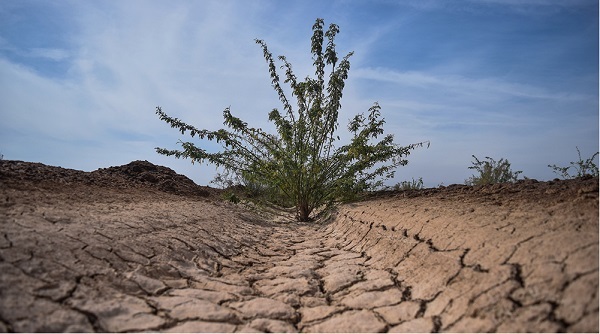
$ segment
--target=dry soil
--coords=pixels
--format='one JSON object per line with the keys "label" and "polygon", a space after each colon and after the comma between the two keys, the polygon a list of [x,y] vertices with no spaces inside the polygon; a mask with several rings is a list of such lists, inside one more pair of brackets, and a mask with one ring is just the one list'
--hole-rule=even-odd
{"label": "dry soil", "polygon": [[363,201],[342,205],[320,222],[298,223],[277,212],[264,213],[221,200],[217,190],[195,185],[191,180],[169,169],[140,161],[89,173],[18,161],[0,161],[0,331],[32,332],[37,331],[117,332],[146,331],[185,332],[465,332],[497,331],[502,332],[598,332],[599,303],[598,298],[598,178],[543,182],[533,180],[479,187],[453,186],[407,192],[381,193]]}

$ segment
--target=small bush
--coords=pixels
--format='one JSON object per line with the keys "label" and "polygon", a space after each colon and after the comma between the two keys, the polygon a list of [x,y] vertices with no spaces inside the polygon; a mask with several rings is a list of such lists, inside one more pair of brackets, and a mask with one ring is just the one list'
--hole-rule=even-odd
{"label": "small bush", "polygon": [[228,191],[223,194],[223,198],[228,201],[232,203],[236,204],[240,203],[241,200],[240,199],[235,193],[231,191]]}
{"label": "small bush", "polygon": [[476,160],[472,162],[473,166],[467,168],[476,170],[480,175],[474,175],[464,181],[468,185],[481,185],[499,183],[513,182],[517,181],[518,175],[522,173],[522,171],[512,172],[509,161],[503,158],[498,161],[486,156],[487,161],[481,161],[474,155],[471,156]]}
{"label": "small bush", "polygon": [[[548,167],[552,168],[554,172],[564,179],[572,179],[577,177],[581,177],[586,175],[590,175],[594,177],[599,177],[599,170],[598,166],[594,162],[595,158],[597,157],[600,152],[597,152],[589,158],[584,161],[581,156],[580,150],[576,147],[579,156],[579,160],[575,162],[570,162],[570,166],[564,167],[560,167],[556,165],[548,165]],[[574,168],[577,174],[570,174],[568,170]]]}
{"label": "small bush", "polygon": [[423,189],[424,187],[422,177],[418,177],[420,178],[418,180],[412,179],[412,181],[403,181],[399,183],[398,183],[392,187],[392,190],[416,190]]}

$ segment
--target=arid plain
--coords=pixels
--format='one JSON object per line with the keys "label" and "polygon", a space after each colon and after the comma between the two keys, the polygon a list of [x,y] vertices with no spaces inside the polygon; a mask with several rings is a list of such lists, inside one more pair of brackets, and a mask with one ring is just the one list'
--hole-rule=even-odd
{"label": "arid plain", "polygon": [[37,331],[115,332],[150,331],[181,332],[469,332],[598,332],[598,247],[598,178],[542,182],[526,180],[515,183],[473,187],[458,185],[414,191],[380,193],[359,202],[344,204],[318,222],[296,223],[283,211],[256,209],[223,201],[217,190],[195,185],[191,180],[167,168],[140,161],[87,173],[32,163],[0,160],[0,331],[32,332]]}

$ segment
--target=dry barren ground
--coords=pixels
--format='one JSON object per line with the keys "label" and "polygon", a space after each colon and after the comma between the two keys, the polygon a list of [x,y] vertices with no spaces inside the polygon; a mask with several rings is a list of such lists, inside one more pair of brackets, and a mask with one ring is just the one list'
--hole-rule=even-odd
{"label": "dry barren ground", "polygon": [[545,182],[528,180],[513,184],[478,187],[454,186],[420,191],[379,194],[368,200],[342,206],[325,221],[318,223],[297,223],[220,201],[214,190],[199,186],[169,169],[141,161],[88,173],[17,161],[0,161],[0,331],[87,331],[118,332],[134,331],[213,332],[256,331],[279,332],[374,332],[489,331],[598,332],[598,178]]}

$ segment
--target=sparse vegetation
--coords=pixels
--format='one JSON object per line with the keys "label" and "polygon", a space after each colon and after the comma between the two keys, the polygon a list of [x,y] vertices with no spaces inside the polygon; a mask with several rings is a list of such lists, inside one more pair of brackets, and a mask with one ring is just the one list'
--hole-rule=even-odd
{"label": "sparse vegetation", "polygon": [[298,81],[290,64],[284,56],[279,56],[285,75],[284,83],[289,84],[291,91],[297,102],[297,108],[293,108],[281,84],[275,61],[265,42],[257,39],[256,43],[261,47],[267,64],[273,87],[283,105],[283,114],[276,108],[269,113],[269,120],[276,124],[277,134],[266,133],[262,129],[249,127],[247,123],[232,115],[229,107],[223,111],[224,123],[229,129],[213,131],[196,128],[168,115],[158,106],[156,112],[163,121],[185,133],[222,144],[223,151],[214,153],[205,150],[190,142],[180,142],[182,150],[156,149],[159,154],[181,158],[189,158],[193,162],[206,162],[219,166],[258,187],[284,198],[295,205],[297,218],[301,221],[310,220],[313,209],[330,206],[339,199],[349,198],[359,193],[380,187],[385,179],[393,177],[395,169],[408,163],[406,158],[413,149],[424,146],[427,142],[401,146],[393,142],[393,134],[384,135],[380,106],[376,102],[368,111],[368,115],[359,114],[350,120],[348,129],[352,136],[350,144],[336,145],[340,138],[336,133],[343,89],[349,72],[351,52],[339,60],[334,39],[339,32],[339,27],[332,23],[327,31],[323,30],[324,21],[318,18],[312,28],[311,51],[316,77]]}
{"label": "sparse vegetation", "polygon": [[422,177],[419,177],[416,181],[413,177],[411,181],[403,181],[399,183],[398,183],[392,187],[392,190],[416,190],[423,189],[424,187]]}
{"label": "sparse vegetation", "polygon": [[223,195],[223,198],[228,201],[232,203],[236,204],[240,203],[241,200],[240,199],[234,192],[230,191],[226,191]]}
{"label": "sparse vegetation", "polygon": [[[257,204],[261,204],[268,202],[283,207],[289,207],[294,205],[281,196],[281,192],[276,188],[270,189],[263,185],[258,184],[228,170],[217,173],[211,182],[221,189],[225,190],[224,195],[225,199],[236,204],[240,202],[242,198],[251,200]],[[237,200],[231,201],[232,194],[236,196]]]}
{"label": "sparse vegetation", "polygon": [[479,174],[471,176],[469,179],[465,180],[466,185],[481,185],[498,183],[513,182],[517,181],[519,175],[523,171],[517,171],[513,172],[511,169],[511,165],[509,161],[503,158],[498,161],[486,156],[487,161],[481,161],[474,155],[471,156],[476,160],[471,163],[474,165],[467,168],[476,170]]}
{"label": "sparse vegetation", "polygon": [[[579,160],[574,162],[570,162],[570,166],[564,167],[560,167],[556,165],[548,165],[556,174],[565,179],[571,179],[588,175],[595,177],[599,177],[599,169],[594,161],[600,152],[596,152],[589,158],[585,160],[582,159],[580,149],[576,147],[578,154]],[[576,173],[572,175],[568,170],[575,169]]]}

